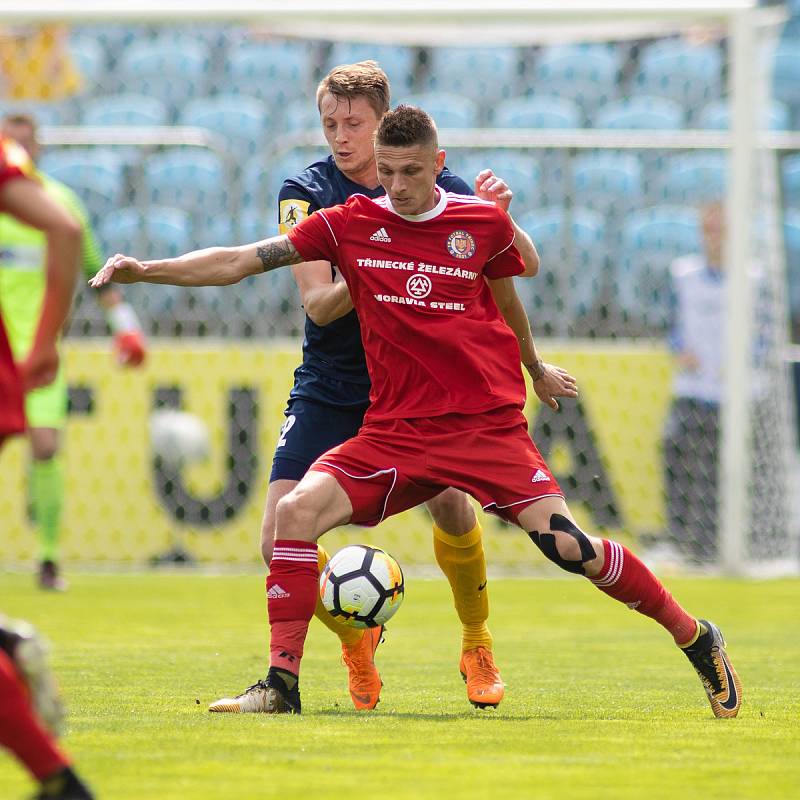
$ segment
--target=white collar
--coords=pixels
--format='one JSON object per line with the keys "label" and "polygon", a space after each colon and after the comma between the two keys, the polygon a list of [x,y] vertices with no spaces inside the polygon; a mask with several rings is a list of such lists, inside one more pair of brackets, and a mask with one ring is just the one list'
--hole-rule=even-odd
{"label": "white collar", "polygon": [[398,216],[408,221],[415,222],[422,222],[433,219],[441,214],[445,209],[447,205],[447,197],[446,192],[442,190],[437,186],[434,191],[438,192],[439,198],[435,206],[431,209],[420,214],[412,215],[401,214],[395,210],[388,195],[386,195],[386,199],[387,209]]}

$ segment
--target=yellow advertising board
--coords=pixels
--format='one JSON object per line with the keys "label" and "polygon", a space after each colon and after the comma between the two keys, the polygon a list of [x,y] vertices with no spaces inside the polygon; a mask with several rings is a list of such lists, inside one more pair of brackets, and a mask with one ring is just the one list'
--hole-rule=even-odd
{"label": "yellow advertising board", "polygon": [[[66,499],[62,545],[65,560],[141,563],[178,545],[202,563],[257,564],[260,524],[272,456],[301,347],[295,341],[261,346],[243,342],[195,340],[153,342],[145,369],[123,371],[112,364],[106,341],[67,342],[64,354],[73,405],[65,433]],[[664,518],[660,437],[669,404],[670,358],[665,349],[650,344],[540,343],[548,359],[571,371],[579,381],[581,400],[565,402],[559,414],[541,406],[531,391],[527,409],[532,435],[559,480],[575,513],[587,531],[606,530],[622,536],[661,530]],[[203,418],[212,434],[212,453],[208,461],[166,476],[154,463],[149,441],[148,416],[159,404],[179,407]],[[26,472],[27,452],[22,440],[10,443],[0,455],[0,562],[34,559],[37,541],[27,520]],[[372,529],[348,527],[323,537],[329,551],[346,542],[369,542],[386,548],[405,564],[433,563],[430,522],[424,509],[413,509]],[[523,568],[541,557],[524,533],[490,516],[482,516],[488,563]]]}

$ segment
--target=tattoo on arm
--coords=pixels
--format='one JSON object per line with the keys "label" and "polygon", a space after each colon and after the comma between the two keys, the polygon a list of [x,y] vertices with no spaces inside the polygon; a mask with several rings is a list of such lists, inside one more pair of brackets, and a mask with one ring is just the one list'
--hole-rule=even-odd
{"label": "tattoo on arm", "polygon": [[292,264],[301,263],[303,259],[291,243],[287,237],[280,237],[275,240],[269,240],[264,244],[257,247],[257,254],[262,263],[265,272],[280,267]]}

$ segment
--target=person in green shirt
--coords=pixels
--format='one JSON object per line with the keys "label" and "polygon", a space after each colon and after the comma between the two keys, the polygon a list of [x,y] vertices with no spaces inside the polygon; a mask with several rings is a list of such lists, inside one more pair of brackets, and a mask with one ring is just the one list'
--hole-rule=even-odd
{"label": "person in green shirt", "polygon": [[[59,572],[58,543],[64,492],[63,467],[59,454],[67,410],[67,387],[64,372],[61,367],[52,384],[30,392],[26,397],[25,406],[31,454],[29,489],[31,514],[40,531],[39,586],[44,589],[62,590],[67,587]],[[0,309],[14,356],[19,359],[31,349],[44,294],[46,239],[40,231],[23,224],[9,214],[0,214]],[[119,363],[135,366],[142,363],[145,356],[145,343],[138,320],[132,308],[117,289],[97,294],[115,337],[115,349]],[[75,193],[65,185],[37,171],[36,175],[49,196],[70,212],[80,223],[82,230],[81,266],[87,276],[93,275],[102,265],[102,259],[85,208]],[[28,114],[12,114],[3,118],[0,132],[4,136],[17,141],[36,163],[41,151],[35,120]]]}

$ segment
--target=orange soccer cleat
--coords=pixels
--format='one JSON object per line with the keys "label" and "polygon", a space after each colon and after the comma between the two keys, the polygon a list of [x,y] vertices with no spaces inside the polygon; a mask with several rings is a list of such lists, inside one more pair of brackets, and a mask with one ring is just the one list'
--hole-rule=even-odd
{"label": "orange soccer cleat", "polygon": [[375,708],[380,698],[380,692],[383,684],[374,662],[374,653],[383,639],[384,626],[365,629],[364,634],[357,644],[351,645],[342,644],[342,658],[349,671],[349,690],[354,705],[357,710],[370,710]]}
{"label": "orange soccer cleat", "polygon": [[461,674],[467,686],[467,693],[469,701],[477,708],[497,707],[503,698],[504,694],[504,684],[500,674],[494,662],[492,652],[484,647],[478,647],[463,652],[460,663]]}

